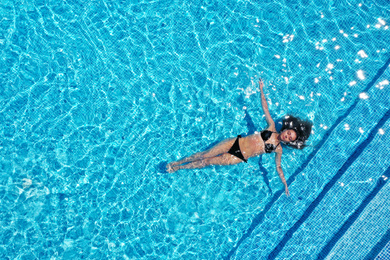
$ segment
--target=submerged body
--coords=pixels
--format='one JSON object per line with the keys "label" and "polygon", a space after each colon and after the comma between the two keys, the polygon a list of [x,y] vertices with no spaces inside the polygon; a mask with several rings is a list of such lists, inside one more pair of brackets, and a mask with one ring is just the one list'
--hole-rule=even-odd
{"label": "submerged body", "polygon": [[228,152],[230,154],[237,157],[246,162],[248,158],[255,157],[262,154],[266,153],[279,152],[281,148],[277,151],[276,150],[281,142],[279,138],[281,136],[271,128],[270,128],[259,133],[257,133],[242,138],[240,134],[235,141],[233,145]]}
{"label": "submerged body", "polygon": [[[262,154],[275,152],[276,169],[282,182],[285,187],[286,194],[289,195],[288,187],[281,166],[281,158],[283,150],[281,143],[286,144],[291,144],[296,148],[300,149],[304,146],[304,142],[310,134],[311,128],[311,123],[301,121],[294,117],[289,121],[285,121],[281,133],[276,132],[275,124],[270,115],[265,97],[263,91],[263,84],[260,79],[261,100],[263,108],[268,126],[267,130],[244,137],[239,136],[235,138],[226,139],[210,149],[206,151],[197,153],[193,155],[167,165],[167,169],[170,173],[183,169],[187,169],[202,168],[211,165],[231,165],[246,162],[249,158],[258,156]],[[298,123],[302,129],[296,128]]]}

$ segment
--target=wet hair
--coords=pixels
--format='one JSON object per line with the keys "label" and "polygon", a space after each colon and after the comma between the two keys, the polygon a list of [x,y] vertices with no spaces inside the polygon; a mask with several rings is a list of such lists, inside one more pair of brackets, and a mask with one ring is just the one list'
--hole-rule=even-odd
{"label": "wet hair", "polygon": [[293,130],[295,131],[297,136],[296,140],[285,144],[287,145],[297,149],[303,149],[306,145],[305,146],[305,141],[309,138],[313,124],[311,122],[302,120],[300,118],[292,116],[293,115],[286,115],[282,122],[282,127],[280,131],[281,133],[285,130]]}

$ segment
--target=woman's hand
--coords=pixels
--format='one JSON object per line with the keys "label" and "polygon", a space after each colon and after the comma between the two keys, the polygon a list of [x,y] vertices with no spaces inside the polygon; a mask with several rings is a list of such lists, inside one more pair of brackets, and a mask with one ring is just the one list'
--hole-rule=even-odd
{"label": "woman's hand", "polygon": [[285,191],[287,196],[291,196],[290,195],[287,184],[285,184]]}
{"label": "woman's hand", "polygon": [[259,81],[260,90],[262,90],[264,85],[263,86],[263,82],[260,78]]}

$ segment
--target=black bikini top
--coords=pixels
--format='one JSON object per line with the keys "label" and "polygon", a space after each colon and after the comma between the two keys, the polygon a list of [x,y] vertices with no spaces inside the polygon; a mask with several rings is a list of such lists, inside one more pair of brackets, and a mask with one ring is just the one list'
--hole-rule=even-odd
{"label": "black bikini top", "polygon": [[261,136],[263,140],[265,144],[265,152],[268,153],[272,153],[277,147],[280,143],[279,142],[276,146],[274,145],[269,143],[265,143],[265,142],[271,137],[272,133],[276,133],[278,132],[273,132],[268,130],[264,130],[261,132]]}

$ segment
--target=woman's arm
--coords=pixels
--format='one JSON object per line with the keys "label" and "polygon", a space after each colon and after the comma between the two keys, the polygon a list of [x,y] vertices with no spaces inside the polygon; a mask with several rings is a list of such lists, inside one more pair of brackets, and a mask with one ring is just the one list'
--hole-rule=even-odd
{"label": "woman's arm", "polygon": [[269,112],[268,107],[267,100],[266,102],[265,96],[263,90],[263,83],[261,79],[260,78],[259,83],[261,94],[261,102],[264,113],[266,117],[266,120],[268,124],[269,128],[275,128],[275,124]]}
{"label": "woman's arm", "polygon": [[291,195],[290,194],[289,192],[287,183],[285,179],[283,171],[281,165],[281,157],[282,153],[277,151],[275,159],[277,171],[281,180],[285,187],[285,191],[287,196]]}

